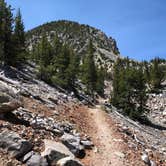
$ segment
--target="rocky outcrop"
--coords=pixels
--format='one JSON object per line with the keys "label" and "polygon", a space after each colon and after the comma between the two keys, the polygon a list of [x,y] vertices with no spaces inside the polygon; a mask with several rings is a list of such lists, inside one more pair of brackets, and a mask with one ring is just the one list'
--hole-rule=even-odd
{"label": "rocky outcrop", "polygon": [[18,159],[22,157],[31,150],[33,146],[32,145],[29,141],[23,139],[16,133],[11,131],[7,131],[7,130],[0,133],[0,148],[3,148],[4,149],[12,155],[10,156],[12,156]]}

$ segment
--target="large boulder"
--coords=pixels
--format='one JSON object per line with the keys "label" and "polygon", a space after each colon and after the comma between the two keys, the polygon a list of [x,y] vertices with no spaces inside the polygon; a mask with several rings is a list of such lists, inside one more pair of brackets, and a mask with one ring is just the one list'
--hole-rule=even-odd
{"label": "large boulder", "polygon": [[85,157],[85,150],[83,145],[81,145],[81,141],[79,137],[69,134],[65,133],[61,138],[62,143],[67,147],[68,147],[68,148],[76,157],[81,158]]}
{"label": "large boulder", "polygon": [[11,112],[15,110],[21,106],[21,103],[20,102],[16,100],[12,100],[12,101],[5,103],[0,103],[0,114],[1,114],[4,113],[2,114],[6,113]]}
{"label": "large boulder", "polygon": [[79,161],[74,159],[70,157],[65,157],[67,158],[63,158],[58,161],[56,165],[57,166],[83,166]]}
{"label": "large boulder", "polygon": [[31,143],[26,140],[21,138],[17,133],[6,130],[1,133],[0,134],[0,148],[2,148],[8,152],[13,156],[11,157],[14,157],[18,159],[22,157],[31,150],[33,146],[32,145]]}
{"label": "large boulder", "polygon": [[63,158],[71,156],[69,157],[74,158],[74,156],[62,143],[49,140],[44,140],[45,148],[44,152],[41,153],[41,157],[42,156],[46,158],[50,165],[52,165],[56,164],[57,161]]}
{"label": "large boulder", "polygon": [[11,112],[12,111],[20,107],[21,105],[20,98],[18,94],[13,89],[8,87],[1,83],[0,84],[0,114],[3,113]]}

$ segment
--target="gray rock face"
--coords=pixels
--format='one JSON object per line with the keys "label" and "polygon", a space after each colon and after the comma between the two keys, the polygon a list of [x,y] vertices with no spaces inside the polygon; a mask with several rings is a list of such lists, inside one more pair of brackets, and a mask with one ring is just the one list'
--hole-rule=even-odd
{"label": "gray rock face", "polygon": [[32,149],[32,144],[29,142],[19,137],[20,136],[16,133],[9,131],[6,130],[1,133],[0,134],[0,147],[6,150],[14,157],[18,159],[25,155],[27,153]]}
{"label": "gray rock face", "polygon": [[39,154],[35,154],[31,156],[31,157],[26,163],[27,166],[48,166],[47,160]]}
{"label": "gray rock face", "polygon": [[66,158],[61,159],[57,162],[57,166],[83,166],[79,161],[75,160],[70,157],[66,157]]}
{"label": "gray rock face", "polygon": [[74,155],[61,143],[49,140],[44,140],[45,148],[44,153],[43,151],[41,155],[44,157],[46,157],[49,163],[49,164],[54,165],[52,164],[56,164],[57,161],[63,158],[71,156],[69,157],[74,158]]}
{"label": "gray rock face", "polygon": [[85,153],[84,146],[83,147],[80,143],[80,138],[72,135],[70,134],[65,133],[61,138],[63,144],[67,146],[65,147],[68,147],[71,152],[77,157],[81,158],[85,157]]}

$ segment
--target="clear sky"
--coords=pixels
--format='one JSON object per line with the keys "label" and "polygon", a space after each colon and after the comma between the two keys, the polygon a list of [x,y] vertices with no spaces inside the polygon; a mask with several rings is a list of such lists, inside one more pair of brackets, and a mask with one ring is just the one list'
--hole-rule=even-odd
{"label": "clear sky", "polygon": [[166,58],[166,0],[7,0],[8,3],[12,5],[14,9],[21,8],[22,13],[26,29],[28,30],[46,22],[57,20],[65,19],[67,20],[78,21],[79,23],[88,24],[102,30],[104,32],[109,36],[111,36],[116,39],[118,46],[120,51],[123,56],[128,56],[131,58],[139,60],[148,60],[157,56],[164,58]]}

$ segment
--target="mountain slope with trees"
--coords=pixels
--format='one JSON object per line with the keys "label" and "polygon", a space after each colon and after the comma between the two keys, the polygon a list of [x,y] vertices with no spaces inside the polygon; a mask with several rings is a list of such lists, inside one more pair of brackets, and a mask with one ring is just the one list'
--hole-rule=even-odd
{"label": "mountain slope with trees", "polygon": [[87,49],[89,40],[91,40],[94,46],[94,49],[95,63],[101,66],[106,67],[108,71],[112,68],[113,64],[113,63],[120,55],[120,53],[115,40],[111,37],[110,38],[105,34],[101,31],[88,25],[80,24],[79,23],[70,21],[63,20],[61,21],[56,21],[44,24],[40,26],[28,31],[26,35],[27,44],[30,50],[32,49],[35,44],[39,42],[42,37],[43,33],[47,36],[48,40],[53,42],[56,35],[58,37],[61,42],[66,44],[73,49],[78,56],[82,59],[86,54]]}

